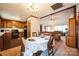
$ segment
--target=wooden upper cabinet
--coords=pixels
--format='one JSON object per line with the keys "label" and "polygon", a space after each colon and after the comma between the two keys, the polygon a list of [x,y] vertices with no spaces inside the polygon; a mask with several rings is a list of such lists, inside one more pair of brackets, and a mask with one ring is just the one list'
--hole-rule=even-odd
{"label": "wooden upper cabinet", "polygon": [[14,26],[18,28],[24,28],[24,27],[26,24],[26,22],[14,21],[13,22],[13,26]]}
{"label": "wooden upper cabinet", "polygon": [[1,20],[1,27],[4,28],[12,28],[12,21],[8,20]]}
{"label": "wooden upper cabinet", "polygon": [[9,21],[6,21],[6,28],[12,28],[12,24],[13,25],[11,20],[7,20]]}
{"label": "wooden upper cabinet", "polygon": [[1,28],[5,28],[5,20],[1,20]]}
{"label": "wooden upper cabinet", "polygon": [[16,21],[12,21],[13,25],[13,27],[18,27],[18,23]]}
{"label": "wooden upper cabinet", "polygon": [[22,26],[23,29],[25,25],[26,27],[26,22],[22,22],[21,26]]}
{"label": "wooden upper cabinet", "polygon": [[0,29],[1,27],[1,18],[0,20]]}
{"label": "wooden upper cabinet", "polygon": [[1,27],[1,15],[0,17],[0,29]]}
{"label": "wooden upper cabinet", "polygon": [[10,28],[14,27],[19,28],[24,28],[24,27],[26,24],[26,22],[17,21],[11,20],[0,18],[0,28]]}

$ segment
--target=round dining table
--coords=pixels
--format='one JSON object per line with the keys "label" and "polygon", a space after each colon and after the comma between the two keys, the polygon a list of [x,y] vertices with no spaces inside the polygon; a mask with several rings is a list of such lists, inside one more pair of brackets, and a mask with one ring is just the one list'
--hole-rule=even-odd
{"label": "round dining table", "polygon": [[[49,40],[48,39],[50,38],[47,38],[43,37],[45,38],[37,37],[31,37],[26,40],[26,45],[25,49],[24,56],[32,56],[33,54],[34,53],[40,50],[45,51],[47,50],[47,45]],[[29,39],[34,39],[34,41],[29,41]],[[43,53],[42,55],[44,55]]]}

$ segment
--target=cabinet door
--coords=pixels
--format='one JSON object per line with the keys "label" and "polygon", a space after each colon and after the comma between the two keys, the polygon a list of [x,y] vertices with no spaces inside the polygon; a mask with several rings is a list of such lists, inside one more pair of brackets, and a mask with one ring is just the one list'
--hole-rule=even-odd
{"label": "cabinet door", "polygon": [[10,48],[11,46],[11,40],[12,36],[11,33],[8,32],[4,34],[4,38],[3,42],[4,40],[4,45],[3,49],[5,50]]}
{"label": "cabinet door", "polygon": [[13,27],[17,27],[18,29],[18,22],[16,21],[12,21],[13,25]]}
{"label": "cabinet door", "polygon": [[6,27],[8,28],[12,28],[12,21],[6,21]]}
{"label": "cabinet door", "polygon": [[1,20],[1,28],[4,28],[4,20]]}
{"label": "cabinet door", "polygon": [[1,27],[1,18],[0,20],[0,29]]}
{"label": "cabinet door", "polygon": [[18,20],[16,23],[16,27],[19,28],[21,28],[21,24]]}
{"label": "cabinet door", "polygon": [[20,24],[19,28],[22,28],[22,22],[19,22],[19,26]]}
{"label": "cabinet door", "polygon": [[22,22],[21,25],[23,29],[25,25],[26,27],[26,22]]}
{"label": "cabinet door", "polygon": [[3,38],[0,37],[0,50],[3,50]]}

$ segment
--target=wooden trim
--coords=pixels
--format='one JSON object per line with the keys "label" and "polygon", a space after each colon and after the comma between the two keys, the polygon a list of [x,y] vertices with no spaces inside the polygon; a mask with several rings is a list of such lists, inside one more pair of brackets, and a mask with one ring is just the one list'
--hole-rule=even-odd
{"label": "wooden trim", "polygon": [[27,17],[27,19],[31,17],[38,18],[39,18],[39,17],[32,15],[31,15]]}
{"label": "wooden trim", "polygon": [[31,15],[32,16],[30,17],[39,18],[33,15]]}
{"label": "wooden trim", "polygon": [[55,14],[63,11],[66,10],[73,8],[74,8],[75,11],[76,9],[75,10],[76,6],[76,5],[69,7],[65,9],[58,11],[54,13],[52,13],[42,17],[39,18],[41,19],[47,17],[51,15],[54,15]]}

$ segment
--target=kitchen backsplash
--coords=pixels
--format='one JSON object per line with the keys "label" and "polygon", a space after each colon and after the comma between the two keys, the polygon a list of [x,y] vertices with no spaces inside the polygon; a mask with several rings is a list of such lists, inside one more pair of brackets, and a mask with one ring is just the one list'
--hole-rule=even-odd
{"label": "kitchen backsplash", "polygon": [[25,29],[21,28],[23,29],[19,28],[0,28],[0,33],[3,32],[5,32],[17,29],[20,33],[21,32]]}

